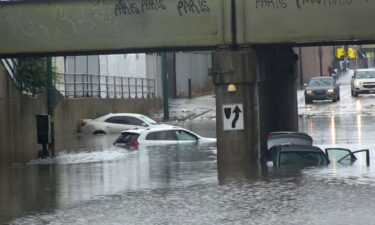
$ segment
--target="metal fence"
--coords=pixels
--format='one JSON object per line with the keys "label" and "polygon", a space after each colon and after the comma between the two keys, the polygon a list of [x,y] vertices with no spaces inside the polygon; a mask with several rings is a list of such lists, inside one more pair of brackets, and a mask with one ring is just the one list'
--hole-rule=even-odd
{"label": "metal fence", "polygon": [[155,79],[131,77],[124,77],[100,75],[86,74],[74,74],[58,73],[55,80],[55,86],[65,97],[76,98],[88,97],[111,98],[155,98]]}

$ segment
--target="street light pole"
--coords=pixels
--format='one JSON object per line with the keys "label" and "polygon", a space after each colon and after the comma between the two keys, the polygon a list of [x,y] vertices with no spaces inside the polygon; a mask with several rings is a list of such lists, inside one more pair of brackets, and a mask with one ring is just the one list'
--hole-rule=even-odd
{"label": "street light pole", "polygon": [[323,69],[322,54],[322,48],[323,47],[319,46],[319,57],[320,71],[320,76],[323,76]]}
{"label": "street light pole", "polygon": [[54,125],[53,106],[54,102],[53,95],[53,80],[52,63],[52,59],[51,57],[47,57],[47,113],[49,117],[50,121],[50,143],[49,143],[52,157],[54,157],[55,153],[54,148]]}
{"label": "street light pole", "polygon": [[164,117],[164,121],[170,120],[169,119],[169,112],[168,93],[168,66],[167,57],[167,53],[163,52],[161,55],[162,65],[162,80],[163,98]]}

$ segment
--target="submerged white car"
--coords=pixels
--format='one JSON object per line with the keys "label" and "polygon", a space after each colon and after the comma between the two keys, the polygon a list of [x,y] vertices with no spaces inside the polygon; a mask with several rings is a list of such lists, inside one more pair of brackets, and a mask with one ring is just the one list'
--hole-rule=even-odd
{"label": "submerged white car", "polygon": [[169,126],[171,125],[162,124],[158,123],[145,115],[133,113],[111,113],[104,116],[94,119],[84,119],[81,123],[80,132],[88,134],[93,134],[95,135],[111,133],[120,133],[125,130],[138,128],[139,129],[143,129],[148,127],[159,126]]}
{"label": "submerged white car", "polygon": [[207,144],[216,143],[216,138],[211,138],[203,137],[193,132],[183,128],[179,127],[151,127],[146,129],[135,129],[131,130],[123,131],[119,137],[115,140],[114,145],[118,146],[131,147],[137,147],[140,145],[149,145],[172,144]]}

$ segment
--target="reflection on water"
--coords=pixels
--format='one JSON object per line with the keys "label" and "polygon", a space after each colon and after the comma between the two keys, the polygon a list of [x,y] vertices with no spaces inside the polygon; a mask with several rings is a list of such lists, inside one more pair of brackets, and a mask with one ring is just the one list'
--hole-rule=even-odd
{"label": "reflection on water", "polygon": [[[111,145],[114,137],[102,136],[95,140],[106,146],[103,150],[70,148],[64,153],[51,160],[34,161],[26,165],[17,165],[0,169],[0,223],[13,220],[12,224],[185,224],[356,224],[360,223],[373,224],[375,218],[372,213],[375,207],[371,200],[375,193],[375,170],[362,163],[363,159],[350,167],[334,164],[320,168],[308,168],[300,170],[277,170],[268,165],[259,170],[219,175],[216,162],[216,147],[212,145],[175,145],[141,148],[137,150],[120,148]],[[301,118],[301,130],[310,133],[314,138],[315,144],[322,147],[336,145],[353,148],[374,146],[374,142],[366,136],[362,137],[365,145],[358,146],[358,136],[352,132],[357,131],[357,118]],[[180,124],[206,137],[214,137],[215,121],[203,122]],[[370,126],[365,124],[372,123],[371,118],[362,117],[362,136]],[[339,129],[346,126],[352,126],[352,131]],[[87,137],[86,141],[91,142],[93,137]]]}
{"label": "reflection on water", "polygon": [[355,115],[357,116],[318,117],[308,117],[300,118],[299,126],[299,130],[304,131],[311,135],[314,140],[314,144],[318,145],[325,144],[323,145],[331,144],[329,145],[355,144],[358,146],[373,144],[375,142],[372,136],[373,134],[373,125],[375,122],[375,117],[371,116]]}

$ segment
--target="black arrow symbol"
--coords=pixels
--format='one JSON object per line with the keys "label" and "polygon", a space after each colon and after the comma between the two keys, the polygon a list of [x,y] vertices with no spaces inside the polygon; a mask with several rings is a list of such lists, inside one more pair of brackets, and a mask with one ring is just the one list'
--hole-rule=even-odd
{"label": "black arrow symbol", "polygon": [[236,122],[237,122],[239,118],[239,113],[240,115],[241,111],[240,109],[237,105],[233,111],[234,114],[235,112],[235,117],[233,121],[232,122],[232,128],[235,128],[236,126]]}

